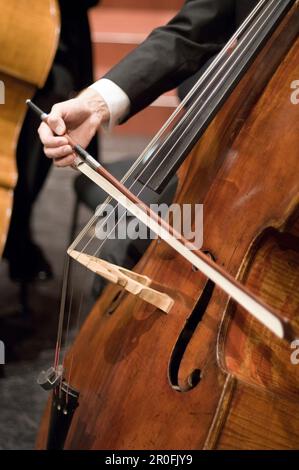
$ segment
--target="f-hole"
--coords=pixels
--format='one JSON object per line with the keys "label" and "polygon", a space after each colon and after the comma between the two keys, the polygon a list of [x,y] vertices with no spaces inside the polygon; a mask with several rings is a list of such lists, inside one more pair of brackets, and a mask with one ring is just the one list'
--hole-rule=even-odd
{"label": "f-hole", "polygon": [[112,315],[118,307],[123,299],[126,292],[124,289],[120,289],[115,295],[107,308],[105,312],[105,315]]}
{"label": "f-hole", "polygon": [[202,293],[194,309],[188,319],[183,329],[180,334],[172,353],[169,364],[168,373],[170,383],[173,389],[180,392],[185,392],[189,391],[199,384],[201,377],[201,373],[200,369],[195,369],[189,374],[188,383],[184,388],[179,384],[179,372],[181,363],[188,345],[206,310],[210,302],[215,285],[212,281],[208,280]]}

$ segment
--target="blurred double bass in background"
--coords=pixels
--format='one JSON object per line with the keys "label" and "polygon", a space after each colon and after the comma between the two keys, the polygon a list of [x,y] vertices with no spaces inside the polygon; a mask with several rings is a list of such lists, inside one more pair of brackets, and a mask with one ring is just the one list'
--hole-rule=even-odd
{"label": "blurred double bass in background", "polygon": [[[130,276],[110,265],[106,273],[116,285],[109,286],[93,308],[66,357],[59,362],[60,351],[56,354],[55,366],[40,378],[41,386],[54,390],[43,418],[37,448],[95,449],[294,449],[299,447],[299,367],[292,362],[290,341],[299,335],[299,161],[298,157],[299,109],[291,100],[292,85],[299,77],[299,2],[262,0],[241,31],[212,65],[197,87],[201,100],[195,100],[157,149],[156,141],[150,162],[146,162],[147,174],[156,175],[151,187],[161,188],[179,166],[179,183],[175,201],[180,204],[204,204],[204,251],[220,266],[273,309],[290,328],[293,334],[280,339],[224,293],[220,286],[192,267],[190,263],[164,243],[153,242]],[[127,283],[142,278],[151,281],[151,287],[173,300],[167,314],[152,303],[126,291]],[[89,224],[84,237],[78,237],[69,250],[79,260],[91,259],[86,265],[97,272],[97,261],[85,249],[93,225]],[[146,182],[144,163],[142,158],[136,168],[136,177]],[[158,175],[155,171],[162,158],[167,158]],[[59,328],[61,334],[65,306],[63,302]],[[165,147],[173,151],[160,154]]]}
{"label": "blurred double bass in background", "polygon": [[7,1],[1,0],[0,5],[1,9],[0,26],[0,80],[3,84],[4,98],[5,103],[0,105],[0,257],[3,251],[9,226],[11,210],[13,201],[13,191],[18,177],[16,161],[16,151],[18,139],[27,109],[25,102],[27,98],[33,96],[37,88],[42,88],[46,81],[56,52],[59,37],[60,25],[60,19],[59,8],[55,0],[13,0]]}

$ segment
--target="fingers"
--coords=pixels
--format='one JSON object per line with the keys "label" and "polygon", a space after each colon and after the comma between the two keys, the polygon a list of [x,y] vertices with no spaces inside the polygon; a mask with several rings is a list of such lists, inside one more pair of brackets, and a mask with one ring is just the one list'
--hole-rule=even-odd
{"label": "fingers", "polygon": [[44,146],[44,152],[47,157],[53,159],[55,166],[63,167],[73,163],[75,157],[74,156],[72,148],[68,143],[67,137],[60,137],[54,136],[52,131],[46,123],[42,123],[38,130],[39,135]]}
{"label": "fingers", "polygon": [[75,159],[75,155],[67,137],[63,136],[66,131],[66,126],[63,119],[63,113],[66,113],[66,104],[64,103],[53,106],[51,112],[47,118],[47,122],[43,122],[39,127],[38,131],[41,141],[44,146],[44,152],[46,156],[54,161],[54,165],[58,167],[65,167],[73,164]]}
{"label": "fingers", "polygon": [[76,156],[73,154],[72,154],[62,158],[56,158],[54,161],[54,165],[57,167],[65,167],[73,165],[75,161]]}
{"label": "fingers", "polygon": [[41,140],[43,144],[46,148],[56,148],[68,144],[68,141],[66,137],[63,137],[55,136],[53,132],[50,128],[46,123],[41,123],[38,130],[39,135]]}
{"label": "fingers", "polygon": [[47,157],[53,159],[66,157],[71,154],[73,153],[72,147],[69,145],[65,145],[57,147],[53,148],[50,148],[46,146],[44,147],[44,151]]}
{"label": "fingers", "polygon": [[49,126],[58,136],[62,136],[66,131],[66,127],[63,119],[63,115],[64,109],[63,104],[58,104],[60,105],[54,105],[47,119],[47,122]]}
{"label": "fingers", "polygon": [[[102,101],[99,94],[92,90],[92,96],[89,90],[81,94],[80,98],[76,98],[54,105],[46,121],[41,124],[38,131],[41,141],[44,146],[44,151],[47,157],[53,159],[55,165],[60,167],[74,164],[74,152],[71,146],[73,142],[77,142],[85,148],[97,130],[102,120],[103,114],[101,105]],[[70,133],[70,137],[65,136],[67,129]],[[97,98],[93,95],[96,94]]]}

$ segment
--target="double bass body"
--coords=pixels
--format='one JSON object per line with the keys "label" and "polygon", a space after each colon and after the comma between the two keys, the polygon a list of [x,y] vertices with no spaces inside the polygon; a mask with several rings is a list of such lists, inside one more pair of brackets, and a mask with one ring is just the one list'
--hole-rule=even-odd
{"label": "double bass body", "polygon": [[[233,302],[220,290],[164,244],[154,242],[136,267],[138,272],[150,277],[159,290],[168,293],[176,302],[168,315],[128,294],[122,293],[121,287],[109,286],[93,308],[68,355],[66,366],[72,363],[71,384],[80,391],[80,399],[65,444],[66,449],[277,449],[299,448],[299,413],[298,409],[299,367],[291,363],[291,346],[279,340]],[[298,160],[299,110],[291,101],[291,83],[299,77],[298,10],[295,6],[255,62],[181,169],[177,201],[181,203],[204,203],[204,249],[223,267],[268,303],[290,319],[294,328],[298,328],[299,295],[297,289],[299,278],[299,171]],[[49,407],[44,416],[38,440],[38,448],[46,447]]]}
{"label": "double bass body", "polygon": [[4,104],[0,104],[1,113],[0,118],[0,205],[0,257],[3,250],[10,221],[10,216],[13,199],[13,191],[17,181],[16,147],[18,138],[26,112],[25,100],[34,95],[36,88],[42,88],[47,78],[56,51],[59,34],[59,9],[55,0],[10,0],[9,2],[2,0],[1,5],[0,30],[0,80],[3,85]]}

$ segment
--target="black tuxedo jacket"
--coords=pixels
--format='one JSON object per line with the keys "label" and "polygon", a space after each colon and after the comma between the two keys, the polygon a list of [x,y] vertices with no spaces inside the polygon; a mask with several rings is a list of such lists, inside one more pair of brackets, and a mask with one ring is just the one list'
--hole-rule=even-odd
{"label": "black tuxedo jacket", "polygon": [[71,2],[68,0],[59,0],[59,4],[61,13],[61,32],[59,44],[54,64],[59,65],[68,70],[73,82],[72,87],[76,92],[88,86],[93,81],[92,50],[89,23],[87,14],[89,8],[93,7],[99,3],[99,0],[78,0]]}
{"label": "black tuxedo jacket", "polygon": [[166,25],[154,30],[142,44],[108,72],[105,76],[120,86],[129,96],[131,103],[130,113],[126,118],[131,116],[148,105],[162,93],[176,87],[189,77],[197,72],[207,61],[212,56],[219,51],[228,40],[250,12],[257,4],[259,0],[187,0],[177,15]]}

